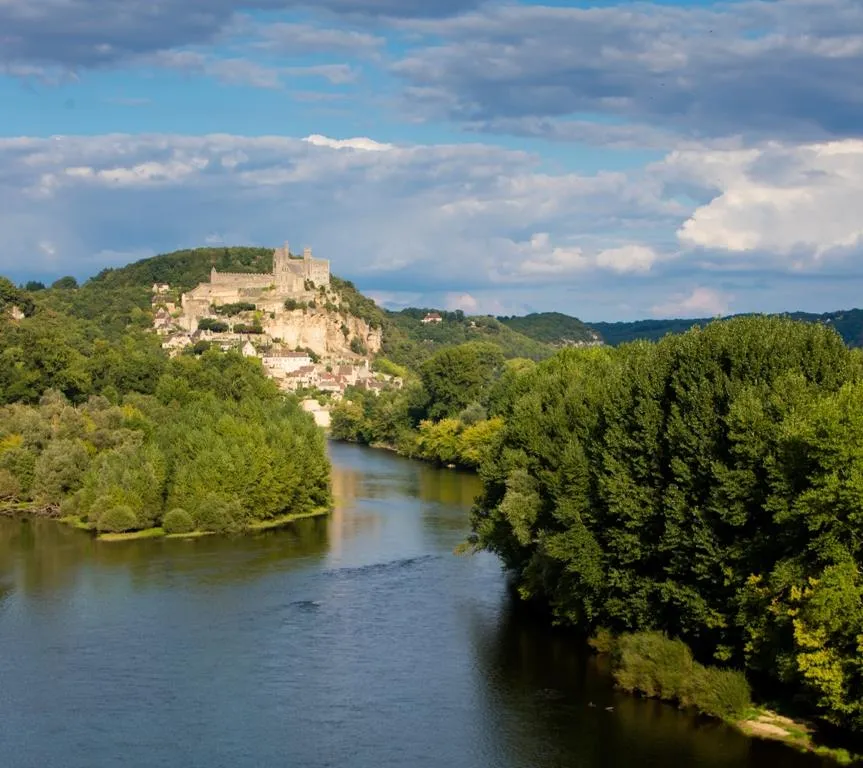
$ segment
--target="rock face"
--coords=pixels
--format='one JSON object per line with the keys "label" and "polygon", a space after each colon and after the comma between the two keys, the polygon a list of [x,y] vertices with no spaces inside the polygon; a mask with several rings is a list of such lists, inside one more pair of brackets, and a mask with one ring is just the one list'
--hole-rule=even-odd
{"label": "rock face", "polygon": [[[265,316],[262,323],[265,334],[289,348],[309,348],[322,357],[340,357],[344,358],[363,357],[376,353],[381,349],[382,340],[380,328],[373,330],[365,321],[350,315],[346,318],[336,312],[327,311],[323,309],[305,309],[288,311],[283,309],[273,318]],[[366,350],[366,354],[359,354],[351,349],[351,342],[357,338]]]}

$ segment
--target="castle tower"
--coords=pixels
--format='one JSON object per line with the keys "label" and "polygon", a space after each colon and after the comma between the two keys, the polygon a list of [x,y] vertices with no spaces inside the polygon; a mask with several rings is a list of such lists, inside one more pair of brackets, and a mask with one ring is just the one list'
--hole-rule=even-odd
{"label": "castle tower", "polygon": [[291,280],[291,272],[289,263],[290,257],[289,243],[286,241],[283,248],[277,248],[274,253],[273,268],[274,283],[280,288],[285,288],[290,286]]}

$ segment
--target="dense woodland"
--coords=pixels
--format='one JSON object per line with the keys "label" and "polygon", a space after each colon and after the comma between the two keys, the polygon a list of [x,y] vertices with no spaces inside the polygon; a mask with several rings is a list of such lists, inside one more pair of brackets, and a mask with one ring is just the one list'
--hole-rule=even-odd
{"label": "dense woodland", "polygon": [[751,680],[778,687],[831,723],[860,732],[863,728],[863,582],[860,571],[863,515],[863,360],[830,328],[778,318],[741,318],[717,323],[654,343],[639,342],[614,349],[568,350],[522,373],[497,412],[503,424],[480,467],[485,489],[473,512],[474,546],[497,553],[515,577],[522,597],[547,602],[557,620],[591,634],[602,628],[614,633],[655,630],[683,639],[702,663],[745,669]]}

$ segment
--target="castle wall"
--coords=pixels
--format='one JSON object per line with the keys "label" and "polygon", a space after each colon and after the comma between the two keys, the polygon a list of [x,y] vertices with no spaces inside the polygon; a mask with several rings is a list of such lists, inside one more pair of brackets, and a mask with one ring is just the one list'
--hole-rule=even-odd
{"label": "castle wall", "polygon": [[314,282],[317,286],[329,286],[330,282],[330,275],[329,260],[312,259],[308,263],[308,278]]}
{"label": "castle wall", "polygon": [[230,286],[245,287],[249,288],[253,287],[262,288],[274,284],[274,276],[271,274],[245,273],[222,273],[215,271],[211,275],[210,284],[216,286]]}

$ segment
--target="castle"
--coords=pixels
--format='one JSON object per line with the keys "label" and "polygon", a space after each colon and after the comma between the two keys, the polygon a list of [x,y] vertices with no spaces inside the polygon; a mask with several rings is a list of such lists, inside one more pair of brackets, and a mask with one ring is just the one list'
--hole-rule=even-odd
{"label": "castle", "polygon": [[288,243],[274,251],[272,273],[224,273],[212,268],[209,282],[200,284],[182,296],[183,317],[190,331],[196,328],[199,319],[208,315],[211,306],[244,302],[254,303],[260,309],[267,309],[269,304],[274,308],[281,305],[286,298],[311,298],[316,290],[330,285],[330,261],[313,258],[311,248],[305,248],[301,259],[291,256]]}

